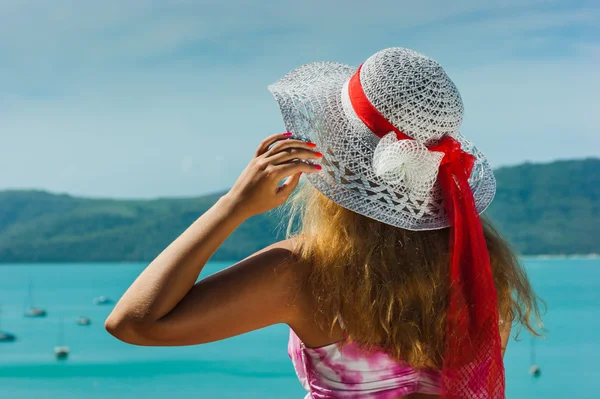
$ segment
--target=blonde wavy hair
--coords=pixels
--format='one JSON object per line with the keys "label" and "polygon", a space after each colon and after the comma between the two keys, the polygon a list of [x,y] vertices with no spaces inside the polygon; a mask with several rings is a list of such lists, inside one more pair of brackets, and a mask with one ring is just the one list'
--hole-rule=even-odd
{"label": "blonde wavy hair", "polygon": [[[296,238],[299,244],[295,251],[297,256],[312,267],[307,282],[315,296],[317,305],[316,320],[323,329],[328,326],[333,330],[341,318],[350,340],[367,350],[378,347],[395,359],[407,362],[414,368],[440,368],[444,350],[446,308],[449,284],[448,268],[449,229],[425,231],[410,231],[385,224],[346,209],[330,200],[308,184],[304,184],[292,200],[292,215],[288,229],[288,236]],[[489,251],[493,275],[497,291],[500,318],[524,326],[535,335],[539,335],[531,322],[534,317],[541,328],[541,319],[537,300],[525,272],[507,243],[502,239],[489,222],[484,220],[484,233]]]}

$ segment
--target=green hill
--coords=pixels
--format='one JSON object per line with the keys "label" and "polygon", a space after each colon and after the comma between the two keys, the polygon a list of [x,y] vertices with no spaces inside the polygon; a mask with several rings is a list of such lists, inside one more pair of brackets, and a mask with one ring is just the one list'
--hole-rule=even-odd
{"label": "green hill", "polygon": [[577,254],[600,253],[600,159],[586,159],[575,161],[558,161],[547,164],[525,164],[513,167],[501,168],[495,171],[498,186],[496,196],[487,213],[520,252],[524,254]]}
{"label": "green hill", "polygon": [[[201,214],[215,202],[219,194],[186,199],[129,200],[88,199],[37,191],[0,191],[0,262],[129,261],[148,261],[155,256]],[[574,161],[559,161],[547,164],[527,164],[497,169],[498,190],[495,200],[487,213],[522,254],[569,254],[600,253],[600,234],[597,226],[600,222],[600,158]],[[224,260],[239,259],[269,244],[282,235],[281,216],[275,212],[252,218],[238,229],[224,244],[212,259]]]}

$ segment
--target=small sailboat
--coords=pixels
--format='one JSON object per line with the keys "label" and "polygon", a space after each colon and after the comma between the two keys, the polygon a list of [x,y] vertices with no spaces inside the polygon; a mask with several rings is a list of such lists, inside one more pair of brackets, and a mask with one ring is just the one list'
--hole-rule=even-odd
{"label": "small sailboat", "polygon": [[38,318],[47,316],[46,310],[40,307],[34,306],[33,295],[33,283],[30,281],[28,289],[28,304],[29,308],[24,313],[25,317]]}
{"label": "small sailboat", "polygon": [[107,297],[105,296],[101,296],[93,299],[93,303],[97,305],[102,305],[109,304],[113,303],[113,301]]}
{"label": "small sailboat", "polygon": [[16,340],[16,336],[13,334],[8,332],[0,331],[0,342],[12,342]]}
{"label": "small sailboat", "polygon": [[69,348],[66,346],[57,346],[54,348],[55,356],[58,360],[65,359],[68,357],[69,352]]}
{"label": "small sailboat", "polygon": [[89,318],[85,317],[80,317],[76,320],[76,324],[83,326],[86,326],[91,324],[91,320]]}
{"label": "small sailboat", "polygon": [[5,331],[1,331],[0,329],[0,342],[11,342],[16,340],[16,336],[13,334]]}
{"label": "small sailboat", "polygon": [[531,342],[531,365],[529,371],[529,372],[534,378],[538,378],[541,374],[541,369],[536,363],[536,359],[535,346],[534,342],[536,337],[532,337]]}
{"label": "small sailboat", "polygon": [[29,309],[24,313],[25,317],[37,318],[42,317],[46,317],[47,315],[46,311],[45,310],[41,308],[34,307]]}
{"label": "small sailboat", "polygon": [[63,360],[67,358],[69,354],[69,347],[64,345],[64,324],[62,318],[59,321],[59,330],[58,343],[59,344],[54,347],[54,351],[55,357],[59,360]]}

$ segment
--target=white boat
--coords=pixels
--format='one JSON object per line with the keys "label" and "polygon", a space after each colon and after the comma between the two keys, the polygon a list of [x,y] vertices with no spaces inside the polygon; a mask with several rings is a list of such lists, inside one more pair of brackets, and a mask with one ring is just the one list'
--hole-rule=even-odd
{"label": "white boat", "polygon": [[54,347],[54,353],[56,358],[60,360],[63,360],[67,358],[69,354],[69,347],[64,345],[64,324],[62,318],[59,321],[59,328],[58,343],[59,344]]}
{"label": "white boat", "polygon": [[55,356],[58,359],[65,359],[68,357],[69,353],[69,347],[65,346],[55,346],[54,350]]}
{"label": "white boat", "polygon": [[45,317],[47,316],[47,312],[43,309],[41,308],[33,307],[25,311],[24,316],[27,317],[36,318]]}
{"label": "white boat", "polygon": [[76,320],[76,324],[84,326],[90,325],[91,324],[91,320],[89,318],[85,317],[81,317]]}
{"label": "white boat", "polygon": [[531,375],[535,378],[536,378],[540,377],[541,373],[541,367],[537,365],[536,361],[535,342],[535,337],[532,337],[531,342],[530,350],[531,364],[529,371],[530,375]]}
{"label": "white boat", "polygon": [[101,296],[93,299],[93,303],[97,305],[102,305],[109,304],[113,303],[113,301],[105,296]]}
{"label": "white boat", "polygon": [[29,308],[23,313],[25,317],[37,318],[46,317],[47,313],[45,309],[38,307],[34,306],[33,295],[33,283],[30,281],[28,289],[28,304]]}
{"label": "white boat", "polygon": [[16,340],[16,336],[10,332],[0,331],[0,342],[11,342]]}
{"label": "white boat", "polygon": [[4,332],[0,331],[0,342],[12,342],[16,340],[16,336],[15,335],[8,332]]}

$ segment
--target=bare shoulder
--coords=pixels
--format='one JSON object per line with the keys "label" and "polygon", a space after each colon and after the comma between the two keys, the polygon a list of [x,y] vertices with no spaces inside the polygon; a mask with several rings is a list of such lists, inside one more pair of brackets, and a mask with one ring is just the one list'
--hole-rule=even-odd
{"label": "bare shoulder", "polygon": [[331,329],[327,326],[319,326],[315,321],[315,316],[317,312],[317,301],[312,291],[309,281],[309,276],[312,265],[302,260],[297,254],[302,241],[298,238],[278,242],[264,250],[268,252],[272,251],[273,265],[281,269],[284,283],[288,289],[289,301],[293,309],[293,315],[287,322],[304,344],[310,347],[319,347],[337,342],[343,338],[343,332],[339,326]]}
{"label": "bare shoulder", "polygon": [[269,297],[270,301],[265,301],[265,305],[269,303],[268,307],[262,307],[267,311],[273,312],[276,307],[284,308],[284,318],[279,320],[292,326],[303,323],[306,318],[306,313],[312,311],[312,303],[307,283],[310,267],[307,263],[302,261],[298,254],[298,247],[300,243],[297,237],[277,242],[257,252],[233,266],[231,271],[236,273],[236,280],[243,280],[256,291],[262,292]]}
{"label": "bare shoulder", "polygon": [[251,257],[255,256],[259,256],[266,262],[292,269],[292,268],[296,269],[301,266],[302,262],[297,254],[300,243],[299,238],[292,238],[283,240],[270,245],[252,255]]}
{"label": "bare shoulder", "polygon": [[300,243],[298,238],[292,238],[277,242],[259,251],[246,260],[254,257],[259,258],[261,263],[270,268],[276,273],[291,290],[298,290],[303,286],[310,269],[309,265],[302,261],[298,255],[298,248]]}

